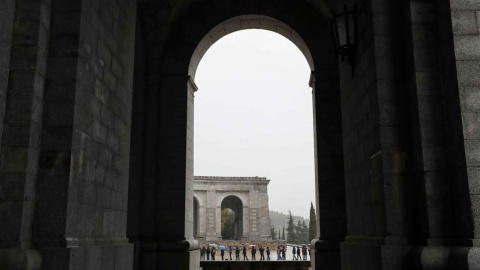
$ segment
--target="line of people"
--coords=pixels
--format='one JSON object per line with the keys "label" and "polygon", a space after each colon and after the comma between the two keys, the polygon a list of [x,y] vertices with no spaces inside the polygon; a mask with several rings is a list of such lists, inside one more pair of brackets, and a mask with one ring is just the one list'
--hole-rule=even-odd
{"label": "line of people", "polygon": [[286,247],[284,246],[280,247],[280,245],[277,249],[277,260],[286,260]]}
{"label": "line of people", "polygon": [[306,246],[303,246],[302,248],[294,246],[292,250],[293,260],[302,260],[300,253],[301,254],[303,255],[303,260],[307,260],[308,259],[307,255],[307,251],[309,256],[310,251],[308,248],[308,252]]}
{"label": "line of people", "polygon": [[[200,260],[210,260],[215,261],[216,249],[214,246],[208,247],[210,246],[202,246],[200,250]],[[235,253],[235,260],[240,260],[240,250],[238,246],[232,247],[230,244],[228,247],[229,260],[233,260],[232,256],[233,250]],[[260,254],[260,260],[265,260],[265,253],[267,254],[266,260],[270,260],[270,254],[271,252],[270,247],[267,246],[266,249],[261,245],[258,250]],[[254,244],[251,249],[251,259],[256,261],[256,256],[257,250]],[[247,245],[242,245],[243,260],[249,260],[247,256]],[[220,248],[221,260],[225,260],[225,250]]]}
{"label": "line of people", "polygon": [[206,260],[210,260],[215,261],[215,257],[216,251],[215,247],[208,247],[202,246],[202,247],[200,250],[200,260],[205,260],[205,256],[206,258]]}
{"label": "line of people", "polygon": [[[241,246],[241,248],[237,245],[234,246],[230,245],[228,247],[228,252],[229,258],[225,258],[225,254],[226,250],[222,245],[220,252],[221,260],[229,260],[233,261],[232,254],[236,255],[235,256],[236,261],[242,260],[240,258],[240,252],[242,252],[244,262],[250,260],[247,255],[247,251],[248,247],[245,244]],[[210,246],[202,246],[200,250],[200,260],[210,260],[214,261],[216,260],[215,256],[217,252],[217,248],[214,246]],[[300,247],[295,247],[295,245],[292,249],[293,260],[308,260],[308,256],[310,256],[310,250],[306,246]],[[270,257],[271,251],[269,246],[264,247],[260,245],[258,251],[260,254],[260,260],[271,260]],[[287,247],[283,245],[277,247],[277,260],[286,260]],[[255,245],[251,245],[251,260],[256,260],[257,249]],[[266,252],[266,258],[264,257]]]}

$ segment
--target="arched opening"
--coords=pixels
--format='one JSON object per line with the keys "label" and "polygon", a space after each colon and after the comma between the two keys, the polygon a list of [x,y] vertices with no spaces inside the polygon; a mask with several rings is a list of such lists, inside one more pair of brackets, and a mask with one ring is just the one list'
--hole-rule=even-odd
{"label": "arched opening", "polygon": [[193,235],[196,240],[198,238],[199,226],[199,211],[200,206],[197,198],[195,197],[194,196],[193,209]]}
{"label": "arched opening", "polygon": [[[155,25],[143,29],[145,36],[145,69],[138,72],[137,78],[145,78],[145,84],[139,88],[145,91],[141,97],[134,96],[132,130],[141,130],[138,146],[132,143],[134,151],[146,158],[131,172],[143,172],[139,176],[142,194],[138,197],[142,207],[139,231],[141,243],[159,243],[158,250],[139,251],[140,253],[155,252],[162,258],[162,264],[173,268],[177,266],[178,260],[171,259],[172,241],[180,245],[177,253],[186,257],[197,251],[197,243],[194,239],[194,200],[191,190],[193,179],[194,96],[197,89],[194,80],[197,67],[203,55],[213,43],[223,36],[242,29],[258,29],[271,30],[284,36],[296,44],[305,56],[312,72],[310,82],[313,92],[315,135],[316,189],[317,212],[326,213],[318,216],[322,227],[317,226],[317,234],[324,243],[337,247],[346,235],[343,156],[339,77],[338,63],[331,40],[330,27],[321,6],[299,1],[268,2],[246,8],[245,2],[235,0],[229,3],[232,12],[213,12],[218,1],[206,1],[200,0],[186,6],[184,12],[172,18],[172,34],[167,37],[165,46],[159,47],[157,42],[164,39]],[[215,229],[220,216],[217,208],[208,210],[202,199],[202,210],[208,218],[201,222],[201,230],[205,237],[220,236]],[[244,233],[248,232],[247,219],[251,213],[244,211]],[[328,258],[330,254],[323,253],[317,256]],[[218,29],[217,34],[213,36],[214,31],[208,29]],[[241,14],[262,14],[266,15],[245,15]],[[339,249],[332,252],[339,255]],[[178,207],[184,203],[187,207]],[[172,204],[172,199],[179,203]],[[302,8],[293,9],[297,5]],[[297,37],[299,42],[292,40]],[[237,226],[239,231],[243,226]]]}
{"label": "arched opening", "polygon": [[[255,175],[271,179],[268,190],[268,200],[264,211],[254,212],[253,228],[246,222],[245,239],[267,238],[274,239],[279,238],[276,232],[286,225],[278,218],[271,220],[269,210],[287,215],[290,208],[295,216],[309,219],[309,204],[315,200],[314,185],[313,116],[311,102],[311,89],[308,84],[310,78],[311,68],[303,53],[290,39],[273,31],[258,29],[246,29],[225,35],[205,53],[197,70],[195,83],[199,86],[199,90],[195,95],[195,175],[231,176],[244,177]],[[231,240],[229,222],[234,216],[234,211],[222,210],[222,237]],[[291,195],[285,187],[292,184],[290,179],[295,179],[296,193]],[[303,232],[300,242],[305,243],[312,241]]]}
{"label": "arched opening", "polygon": [[243,235],[243,205],[241,200],[237,196],[230,195],[223,199],[221,205],[221,220],[222,226],[221,230],[222,240],[240,240]]}

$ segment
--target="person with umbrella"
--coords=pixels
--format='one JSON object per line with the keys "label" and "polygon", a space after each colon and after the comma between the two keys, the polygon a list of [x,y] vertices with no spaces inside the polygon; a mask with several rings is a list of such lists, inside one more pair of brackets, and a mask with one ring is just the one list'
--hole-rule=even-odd
{"label": "person with umbrella", "polygon": [[268,245],[266,250],[267,256],[267,260],[270,260],[270,248]]}
{"label": "person with umbrella", "polygon": [[297,247],[293,246],[292,254],[293,256],[293,260],[297,260],[296,255],[296,248]]}
{"label": "person with umbrella", "polygon": [[225,246],[221,245],[220,246],[221,254],[222,262],[224,259]]}
{"label": "person with umbrella", "polygon": [[229,257],[231,261],[232,259],[232,247],[230,244],[228,247]]}
{"label": "person with umbrella", "polygon": [[286,248],[284,245],[282,248],[281,254],[282,252],[282,260],[286,260]]}
{"label": "person with umbrella", "polygon": [[235,253],[236,259],[237,261],[241,259],[239,259],[240,250],[238,246],[236,246]]}
{"label": "person with umbrella", "polygon": [[279,245],[277,248],[277,260],[281,260],[281,248]]}
{"label": "person with umbrella", "polygon": [[301,252],[300,247],[297,247],[297,260],[301,260],[301,255],[300,254]]}

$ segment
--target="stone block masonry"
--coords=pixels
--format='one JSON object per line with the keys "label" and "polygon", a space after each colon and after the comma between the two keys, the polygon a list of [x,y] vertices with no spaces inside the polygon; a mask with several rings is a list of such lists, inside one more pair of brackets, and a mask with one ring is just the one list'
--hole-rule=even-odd
{"label": "stone block masonry", "polygon": [[[0,6],[0,137],[1,141],[0,184],[0,216],[2,231],[0,238],[0,269],[39,269],[68,269],[72,264],[78,269],[130,269],[133,263],[132,248],[126,237],[126,217],[130,132],[133,67],[134,34],[136,6],[134,2],[110,0],[102,1],[78,0],[71,1],[44,0],[40,1],[1,1]],[[10,196],[2,191],[6,187],[10,190]]]}
{"label": "stone block masonry", "polygon": [[[303,54],[310,67],[314,119],[317,235],[312,243],[312,269],[390,269],[479,269],[480,223],[480,1],[476,0],[338,0],[68,0],[0,0],[0,269],[48,269],[109,270],[200,269],[198,240],[221,239],[220,223],[222,206],[240,212],[242,223],[236,223],[235,237],[245,242],[269,239],[267,178],[199,178],[201,189],[195,190],[193,158],[195,74],[200,61],[212,44],[227,34],[244,29],[262,29],[276,32],[293,42]],[[343,10],[345,4],[357,10],[354,63],[340,61],[333,45],[330,18]]]}

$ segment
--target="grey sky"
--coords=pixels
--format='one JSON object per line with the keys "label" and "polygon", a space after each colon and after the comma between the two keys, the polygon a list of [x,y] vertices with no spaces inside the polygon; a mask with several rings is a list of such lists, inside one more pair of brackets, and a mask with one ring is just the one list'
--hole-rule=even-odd
{"label": "grey sky", "polygon": [[308,217],[310,204],[315,198],[312,99],[311,90],[308,85],[310,70],[305,57],[293,43],[279,34],[263,30],[244,30],[226,36],[213,45],[207,52],[200,63],[195,80],[199,89],[195,98],[195,175],[224,176],[257,176],[266,177],[271,180],[269,187],[269,209],[286,213],[290,208],[293,214]]}

